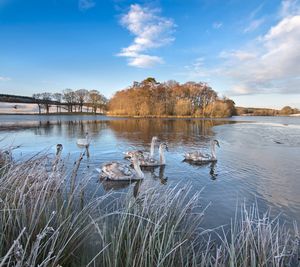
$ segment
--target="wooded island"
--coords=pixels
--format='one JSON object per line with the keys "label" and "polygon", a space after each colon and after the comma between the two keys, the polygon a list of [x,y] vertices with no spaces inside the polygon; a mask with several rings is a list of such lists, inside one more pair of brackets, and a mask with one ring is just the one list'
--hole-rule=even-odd
{"label": "wooded island", "polygon": [[201,82],[188,82],[181,84],[175,81],[169,81],[161,83],[150,77],[140,82],[134,82],[129,88],[116,92],[110,100],[108,104],[108,110],[110,115],[137,116],[183,116],[206,117],[229,117],[235,114],[235,102],[225,97],[219,98],[216,91],[213,90],[207,83]]}

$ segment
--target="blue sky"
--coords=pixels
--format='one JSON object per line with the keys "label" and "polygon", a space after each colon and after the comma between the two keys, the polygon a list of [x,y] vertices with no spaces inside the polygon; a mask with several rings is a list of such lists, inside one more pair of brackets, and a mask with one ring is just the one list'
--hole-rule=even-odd
{"label": "blue sky", "polygon": [[237,105],[248,106],[280,107],[290,105],[300,108],[300,0],[254,0],[250,1],[238,0],[168,0],[162,1],[89,0],[0,0],[0,92],[25,95],[46,91],[57,92],[67,88],[77,89],[81,88],[97,89],[109,98],[115,91],[125,88],[134,81],[139,81],[150,76],[155,77],[158,81],[175,80],[181,82],[192,81],[206,81],[221,95],[225,95],[233,99]]}

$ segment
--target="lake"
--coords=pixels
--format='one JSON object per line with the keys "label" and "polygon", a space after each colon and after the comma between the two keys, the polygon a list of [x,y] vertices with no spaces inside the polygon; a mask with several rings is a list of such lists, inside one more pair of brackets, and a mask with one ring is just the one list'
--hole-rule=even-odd
{"label": "lake", "polygon": [[[236,208],[243,203],[250,205],[257,202],[262,212],[270,208],[273,215],[281,212],[283,219],[290,221],[295,220],[300,224],[300,117],[236,117],[229,119],[212,120],[190,119],[157,119],[113,118],[101,116],[46,116],[24,115],[0,115],[0,148],[12,145],[21,147],[15,150],[13,156],[15,161],[27,158],[43,150],[49,153],[55,153],[55,145],[59,143],[63,144],[63,156],[69,158],[73,162],[83,150],[76,145],[76,139],[84,136],[88,131],[92,138],[90,149],[90,159],[84,158],[81,166],[87,167],[92,176],[91,187],[96,183],[101,186],[100,194],[111,189],[121,192],[134,189],[135,184],[119,183],[106,183],[100,184],[95,168],[108,161],[124,161],[123,152],[134,148],[149,149],[152,136],[157,135],[160,140],[168,143],[169,150],[166,154],[167,166],[163,169],[156,169],[154,173],[148,172],[144,181],[140,186],[146,188],[154,185],[163,188],[167,184],[172,186],[190,184],[193,192],[203,190],[201,203],[203,207],[210,205],[206,212],[204,227],[210,228],[229,223],[229,219],[234,216]],[[183,162],[183,152],[199,149],[207,152],[213,139],[219,140],[221,147],[217,149],[218,163],[198,166]]]}

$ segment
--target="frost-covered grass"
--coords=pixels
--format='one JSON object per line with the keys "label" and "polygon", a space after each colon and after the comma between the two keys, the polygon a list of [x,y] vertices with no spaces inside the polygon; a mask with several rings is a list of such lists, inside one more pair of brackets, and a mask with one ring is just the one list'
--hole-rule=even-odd
{"label": "frost-covered grass", "polygon": [[296,225],[291,231],[276,217],[273,221],[268,213],[260,215],[256,206],[249,208],[243,207],[236,218],[227,226],[208,231],[201,228],[202,219],[206,212],[201,207],[200,193],[192,194],[190,186],[179,187],[150,188],[135,198],[130,190],[127,194],[117,197],[111,192],[99,197],[87,190],[89,183],[89,177],[78,177],[78,168],[82,158],[78,159],[72,172],[64,171],[64,162],[59,159],[53,160],[44,155],[23,162],[11,164],[2,169],[0,180],[0,266],[129,266],[275,266],[286,266],[298,264],[299,235]]}

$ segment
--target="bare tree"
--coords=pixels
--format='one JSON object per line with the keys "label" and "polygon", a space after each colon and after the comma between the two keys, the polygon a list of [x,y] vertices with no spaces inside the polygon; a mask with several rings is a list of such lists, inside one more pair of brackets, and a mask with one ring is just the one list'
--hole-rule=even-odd
{"label": "bare tree", "polygon": [[32,97],[37,100],[38,110],[39,110],[39,114],[41,114],[42,103],[41,105],[40,101],[42,98],[41,94],[39,93],[35,93],[37,94],[33,94]]}
{"label": "bare tree", "polygon": [[107,99],[102,95],[101,95],[99,91],[95,90],[90,90],[89,93],[88,98],[92,107],[94,114],[96,114],[98,108],[103,109],[104,107],[107,103]]}
{"label": "bare tree", "polygon": [[72,112],[73,110],[73,106],[76,100],[75,92],[71,89],[65,89],[62,94],[64,95],[62,97],[63,99],[67,104],[68,106],[68,112]]}
{"label": "bare tree", "polygon": [[51,98],[52,94],[48,92],[45,92],[41,93],[42,100],[45,102],[43,104],[45,108],[47,114],[49,114],[49,110],[51,106],[49,102],[51,101]]}
{"label": "bare tree", "polygon": [[89,94],[88,90],[84,89],[80,89],[75,91],[77,103],[78,101],[81,113],[83,110],[83,108],[84,102],[85,104],[88,98],[88,94]]}
{"label": "bare tree", "polygon": [[[59,103],[63,102],[62,101],[62,94],[60,93],[54,93],[53,95],[52,93],[52,98]],[[57,105],[56,108],[57,106],[57,112],[58,114],[58,110],[59,108],[61,113],[61,105]]]}

